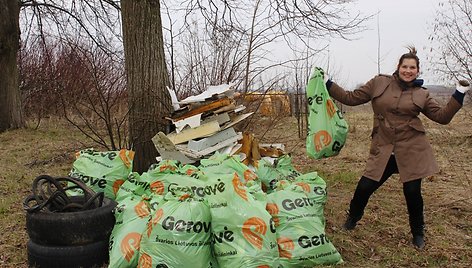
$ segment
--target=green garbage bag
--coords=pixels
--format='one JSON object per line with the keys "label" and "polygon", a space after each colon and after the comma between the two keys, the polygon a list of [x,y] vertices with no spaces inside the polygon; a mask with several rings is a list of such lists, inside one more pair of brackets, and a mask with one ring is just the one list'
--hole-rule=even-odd
{"label": "green garbage bag", "polygon": [[305,267],[313,267],[316,265],[338,264],[343,262],[342,257],[326,234],[323,219],[316,213],[317,207],[323,205],[314,202],[308,197],[302,186],[286,181],[280,181],[276,191],[268,195],[268,200],[267,209],[273,217],[276,228],[277,241],[280,259],[279,260],[282,267],[294,268]]}
{"label": "green garbage bag", "polygon": [[93,149],[86,149],[76,153],[76,159],[68,176],[81,180],[89,187],[96,192],[104,192],[105,196],[115,201],[117,192],[123,183],[124,183],[132,169],[132,163],[134,155],[134,152],[129,150],[123,149],[119,151],[114,151],[100,152]]}
{"label": "green garbage bag", "polygon": [[255,172],[258,177],[261,181],[263,189],[268,193],[270,193],[274,191],[276,187],[276,183],[280,180],[290,180],[300,175],[301,175],[293,166],[291,157],[288,155],[284,155],[276,159],[273,163],[271,163],[264,159],[260,159],[258,167]]}
{"label": "green garbage bag", "polygon": [[306,87],[306,91],[309,108],[308,129],[308,133],[306,141],[306,146],[307,154],[311,157],[318,159],[324,158],[337,155],[345,144],[346,138],[348,131],[348,125],[341,113],[329,95],[324,80],[324,71],[317,67],[313,72]]}
{"label": "green garbage bag", "polygon": [[157,164],[152,164],[148,171],[140,175],[133,171],[128,177],[127,181],[123,184],[117,194],[117,200],[118,200],[129,195],[148,195],[155,194],[164,195],[168,192],[183,188],[189,188],[200,198],[205,197],[205,183],[203,180],[206,178],[203,173],[194,166],[189,166],[179,167],[177,161],[165,160]]}
{"label": "green garbage bag", "polygon": [[235,155],[231,156],[227,154],[221,154],[217,152],[208,159],[202,159],[200,162],[200,170],[204,172],[207,176],[211,176],[208,174],[233,174],[235,171],[242,182],[247,182],[251,180],[254,180],[260,183],[260,181],[255,172],[242,162],[241,161],[239,156]]}
{"label": "green garbage bag", "polygon": [[188,191],[175,191],[166,193],[163,202],[154,208],[155,212],[149,222],[147,232],[142,236],[140,251],[139,268],[164,267],[199,267],[204,268],[215,267],[215,261],[212,257],[211,252],[211,220],[210,211],[208,205],[205,201],[195,199],[192,197],[193,193]]}
{"label": "green garbage bag", "polygon": [[293,184],[300,186],[305,192],[307,196],[316,206],[313,207],[314,211],[319,217],[323,219],[323,225],[324,223],[324,207],[326,203],[327,197],[327,190],[326,183],[323,178],[320,177],[317,172],[312,172],[303,174],[293,179]]}
{"label": "green garbage bag", "polygon": [[212,228],[214,248],[214,253],[220,267],[227,267],[231,268],[240,267],[278,267],[278,254],[275,229],[271,216],[265,209],[267,203],[265,193],[263,193],[258,182],[254,180],[248,180],[247,185],[240,172],[236,172],[241,165],[235,161],[218,161],[214,162],[202,160],[205,166],[200,168],[204,171],[208,178],[207,185],[209,191],[206,196],[210,209],[212,220],[211,224]]}
{"label": "green garbage bag", "polygon": [[195,199],[203,199],[206,191],[205,186],[206,185],[205,180],[206,178],[203,173],[194,166],[188,165],[181,167],[176,165],[176,168],[166,169],[162,167],[169,166],[168,164],[151,166],[149,170],[141,176],[147,181],[149,181],[153,192],[157,194],[165,195],[169,192],[189,190]]}
{"label": "green garbage bag", "polygon": [[162,200],[162,196],[153,196],[152,198],[145,196],[129,195],[120,201],[114,211],[116,221],[110,237],[109,262],[109,267],[118,268],[124,268],[137,267],[139,257],[139,253],[142,237],[147,229],[148,223],[151,216],[151,212],[150,207],[157,206]]}

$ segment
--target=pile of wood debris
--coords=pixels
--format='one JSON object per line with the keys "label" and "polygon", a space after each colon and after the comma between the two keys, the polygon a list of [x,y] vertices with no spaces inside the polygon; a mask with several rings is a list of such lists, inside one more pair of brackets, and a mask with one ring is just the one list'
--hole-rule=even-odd
{"label": "pile of wood debris", "polygon": [[260,144],[252,133],[235,132],[234,126],[251,116],[254,112],[243,113],[245,106],[236,104],[236,100],[239,96],[231,83],[217,86],[211,86],[203,93],[178,101],[174,91],[170,90],[174,111],[169,119],[175,127],[175,131],[166,135],[160,132],[152,139],[162,159],[168,159],[177,160],[184,164],[193,163],[216,152],[231,154],[240,154],[243,164],[257,166],[257,160],[264,156],[276,158],[284,154],[284,146],[280,144]]}

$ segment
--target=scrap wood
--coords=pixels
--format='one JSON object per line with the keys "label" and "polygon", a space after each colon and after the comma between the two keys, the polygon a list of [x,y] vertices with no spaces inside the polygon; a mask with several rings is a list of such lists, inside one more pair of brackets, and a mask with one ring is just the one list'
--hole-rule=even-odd
{"label": "scrap wood", "polygon": [[237,136],[237,134],[233,128],[228,128],[228,129],[218,132],[211,136],[206,138],[203,138],[197,141],[198,140],[190,140],[187,147],[191,150],[198,152],[222,142],[235,136]]}
{"label": "scrap wood", "polygon": [[238,140],[242,139],[242,134],[239,132],[237,135],[220,142],[210,147],[204,149],[200,151],[195,151],[188,148],[187,146],[183,145],[176,145],[176,148],[184,154],[190,157],[195,158],[201,158],[219,150],[237,143]]}
{"label": "scrap wood", "polygon": [[170,119],[172,121],[176,128],[176,132],[179,133],[187,126],[188,126],[191,128],[195,128],[201,125],[201,118],[202,114],[201,113],[186,118],[181,120],[175,121],[170,118],[166,118],[166,119]]}
{"label": "scrap wood", "polygon": [[194,163],[198,157],[194,156],[189,157],[181,152],[176,147],[172,142],[163,132],[159,132],[151,139],[160,155],[161,159],[168,160],[166,159],[172,160],[176,160],[184,164],[190,163]]}
{"label": "scrap wood", "polygon": [[203,124],[211,121],[215,121],[216,120],[220,125],[224,125],[223,124],[230,121],[230,117],[229,117],[228,113],[222,113],[220,114],[219,114],[211,116],[208,117],[203,120],[202,121]]}
{"label": "scrap wood", "polygon": [[251,133],[245,132],[241,141],[241,146],[237,153],[242,153],[246,157],[242,161],[244,164],[249,165],[256,167],[258,166],[258,162],[261,158],[261,156],[259,152],[259,143],[257,139],[254,135],[255,134]]}
{"label": "scrap wood", "polygon": [[259,150],[259,143],[257,138],[255,137],[253,137],[251,152],[251,161],[253,166],[256,167],[257,167],[257,161],[261,159],[261,156]]}
{"label": "scrap wood", "polygon": [[232,104],[232,100],[228,98],[223,98],[198,107],[178,116],[172,116],[172,121],[177,121],[193,116],[197,114],[208,112],[219,108],[225,106]]}
{"label": "scrap wood", "polygon": [[276,146],[270,145],[260,145],[259,148],[259,152],[262,158],[263,157],[272,157],[277,158],[285,154],[286,154],[282,148]]}
{"label": "scrap wood", "polygon": [[252,142],[254,135],[254,134],[248,132],[244,132],[243,135],[241,142],[241,146],[242,145],[238,151],[235,153],[242,153],[246,156],[244,160],[242,162],[247,165],[249,164],[250,160],[250,153],[252,149]]}
{"label": "scrap wood", "polygon": [[223,129],[223,130],[233,126],[247,118],[253,114],[253,112],[251,112],[249,113],[237,115],[231,119],[231,121],[220,127]]}
{"label": "scrap wood", "polygon": [[179,133],[171,133],[166,136],[175,144],[178,144],[186,142],[193,139],[210,136],[219,131],[220,131],[220,127],[217,121],[211,121],[209,122],[201,125],[195,128],[188,128],[183,130]]}
{"label": "scrap wood", "polygon": [[240,142],[240,147],[235,153],[243,154],[246,157],[241,161],[247,165],[251,164],[252,166],[257,167],[258,165],[258,161],[263,157],[272,157],[277,158],[285,154],[284,150],[282,148],[284,147],[283,144],[260,144],[257,138],[251,133],[245,132],[241,141]]}
{"label": "scrap wood", "polygon": [[214,114],[218,114],[220,113],[233,111],[237,108],[235,104],[233,103],[229,103],[231,104],[222,107],[213,111]]}
{"label": "scrap wood", "polygon": [[191,96],[179,102],[181,104],[200,102],[210,99],[215,98],[220,98],[221,96],[232,97],[235,95],[234,88],[234,83],[229,83],[231,84],[223,84],[214,86],[210,86],[203,92],[197,95]]}
{"label": "scrap wood", "polygon": [[231,145],[234,143],[237,143],[238,140],[242,139],[242,134],[239,132],[237,135],[227,139],[210,147],[198,152],[198,154],[202,155],[203,156],[208,155],[218,150]]}

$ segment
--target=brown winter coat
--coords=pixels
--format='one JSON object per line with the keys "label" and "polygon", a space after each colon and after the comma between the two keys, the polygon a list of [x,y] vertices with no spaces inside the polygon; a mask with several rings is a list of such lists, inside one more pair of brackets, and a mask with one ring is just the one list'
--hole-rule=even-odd
{"label": "brown winter coat", "polygon": [[437,101],[432,98],[427,90],[421,87],[410,87],[403,91],[399,82],[394,76],[384,75],[378,75],[359,88],[353,91],[346,91],[334,82],[329,89],[330,96],[342,103],[351,106],[359,105],[371,101],[374,114],[371,147],[364,174],[365,177],[379,181],[390,157],[394,152],[401,181],[406,182],[426,177],[438,172],[438,166],[435,160],[432,148],[427,139],[424,126],[418,116],[420,112],[430,119],[441,124],[448,124],[462,105],[452,97],[445,106],[440,106]]}

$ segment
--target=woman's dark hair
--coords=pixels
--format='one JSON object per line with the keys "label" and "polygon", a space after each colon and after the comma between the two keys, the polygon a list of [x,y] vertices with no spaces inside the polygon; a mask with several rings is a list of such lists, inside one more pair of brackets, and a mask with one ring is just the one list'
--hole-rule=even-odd
{"label": "woman's dark hair", "polygon": [[416,61],[416,65],[418,70],[420,69],[419,64],[420,66],[420,62],[419,59],[416,54],[417,54],[417,51],[415,47],[413,46],[407,46],[407,47],[409,50],[409,52],[402,55],[399,60],[397,67],[397,71],[398,71],[400,66],[402,63],[404,59],[413,59]]}

